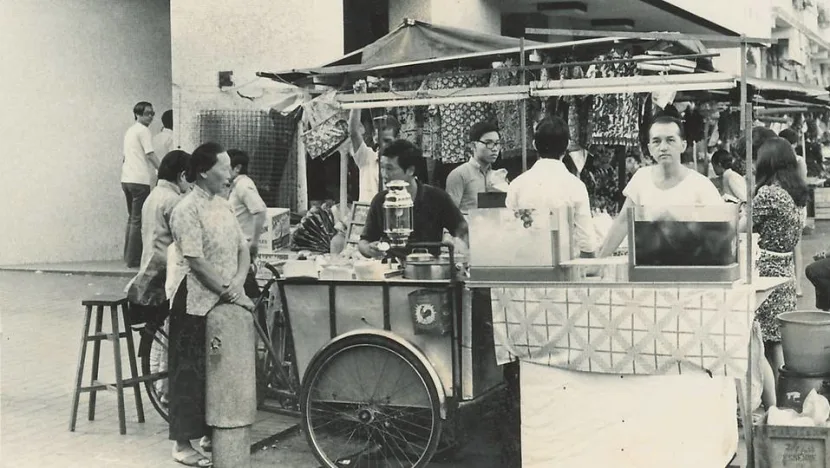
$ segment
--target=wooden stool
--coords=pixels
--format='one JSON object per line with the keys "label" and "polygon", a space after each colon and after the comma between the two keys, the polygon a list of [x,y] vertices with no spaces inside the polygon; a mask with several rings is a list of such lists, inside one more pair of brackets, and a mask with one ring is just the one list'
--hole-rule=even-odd
{"label": "wooden stool", "polygon": [[[88,415],[90,421],[94,420],[96,399],[96,393],[100,390],[115,390],[117,394],[118,415],[121,435],[126,434],[124,395],[124,387],[133,387],[139,424],[144,422],[144,415],[139,383],[143,380],[138,375],[135,350],[128,312],[128,303],[125,295],[102,295],[83,300],[82,304],[86,309],[73,398],[69,430],[75,430],[80,394],[84,392],[90,392]],[[115,368],[115,383],[103,383],[98,381],[100,346],[104,339],[112,342]],[[89,386],[82,386],[87,346],[89,341],[93,342],[92,372]],[[132,377],[123,380],[120,339],[125,337],[128,349],[130,368]],[[101,332],[105,306],[110,308],[112,328],[111,333]],[[94,305],[97,309],[94,333],[90,334],[90,323]],[[120,305],[124,326],[124,332],[119,331],[118,309]]]}

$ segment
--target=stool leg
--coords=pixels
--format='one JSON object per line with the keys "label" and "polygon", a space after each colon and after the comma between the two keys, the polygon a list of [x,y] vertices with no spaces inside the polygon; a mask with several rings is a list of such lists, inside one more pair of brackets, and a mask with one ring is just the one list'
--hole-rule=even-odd
{"label": "stool leg", "polygon": [[69,428],[70,431],[74,431],[75,429],[80,396],[80,389],[82,385],[83,376],[83,372],[85,364],[85,357],[87,345],[87,337],[89,333],[89,329],[91,320],[92,306],[86,306],[86,310],[82,332],[80,349],[73,396]]}
{"label": "stool leg", "polygon": [[[99,376],[99,365],[101,341],[96,339],[93,344],[93,355],[90,384],[94,386]],[[93,421],[95,416],[96,400],[97,396],[97,390],[91,390],[89,398],[88,419],[89,421]],[[95,333],[101,333],[104,310],[104,306],[97,306],[96,311]]]}
{"label": "stool leg", "polygon": [[115,373],[117,397],[118,412],[120,431],[122,435],[126,434],[125,407],[124,403],[123,378],[121,364],[120,339],[119,334],[119,321],[116,307],[111,307],[112,337],[113,352],[115,368]]}
{"label": "stool leg", "polygon": [[[122,313],[124,324],[124,328],[126,332],[126,339],[131,373],[131,377],[134,379],[138,377],[138,369],[136,361],[136,355],[131,324],[127,307],[127,305],[122,305]],[[140,382],[136,382],[133,386],[138,420],[139,424],[145,422],[140,386]]]}

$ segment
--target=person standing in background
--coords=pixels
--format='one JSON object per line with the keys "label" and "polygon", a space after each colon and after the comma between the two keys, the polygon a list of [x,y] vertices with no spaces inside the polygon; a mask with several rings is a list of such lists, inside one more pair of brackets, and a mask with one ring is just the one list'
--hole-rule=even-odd
{"label": "person standing in background", "polygon": [[714,171],[717,177],[712,180],[725,200],[736,203],[745,203],[747,198],[747,192],[746,179],[736,172],[732,170],[732,156],[728,151],[721,149],[712,154],[711,163]]}
{"label": "person standing in background", "polygon": [[170,152],[173,148],[173,110],[167,110],[161,115],[162,128],[160,132],[153,137],[153,146],[155,154],[159,157],[162,158]]}
{"label": "person standing in background", "polygon": [[501,149],[501,140],[499,130],[496,123],[484,121],[474,124],[470,131],[470,143],[472,147],[473,155],[470,160],[454,169],[448,176],[446,182],[446,192],[463,213],[467,214],[470,210],[478,207],[478,193],[494,191],[490,178],[490,172],[493,164],[498,157]]}
{"label": "person standing in background", "polygon": [[[802,155],[798,155],[797,151],[798,145],[798,136],[796,132],[790,128],[786,128],[779,133],[779,137],[783,138],[789,142],[793,149],[798,165],[798,172],[806,184],[808,171],[805,156],[806,152],[806,148],[802,148]],[[800,283],[802,273],[804,270],[804,263],[801,240],[799,236],[799,240],[794,251],[794,265],[796,273],[796,293],[797,297],[803,296],[803,292]],[[807,206],[800,207],[800,213],[802,224],[806,224],[807,216]]]}
{"label": "person standing in background", "polygon": [[135,105],[133,111],[135,122],[126,132],[123,141],[123,161],[121,179],[122,189],[125,195],[128,213],[128,218],[125,236],[124,259],[129,268],[139,268],[142,252],[141,225],[141,214],[144,203],[151,190],[151,183],[160,164],[159,159],[154,151],[151,134],[148,128],[153,120],[155,114],[151,103],[142,101]]}
{"label": "person standing in background", "polygon": [[[350,111],[348,125],[352,156],[359,170],[359,202],[370,202],[377,193],[383,189],[379,184],[379,158],[389,144],[398,139],[400,131],[400,124],[394,117],[387,115],[374,118],[373,142],[376,148],[367,147],[363,137],[363,127],[361,123],[361,110],[355,109]],[[427,164],[423,156],[416,166],[415,176],[423,183],[428,183],[427,176]]]}
{"label": "person standing in background", "polygon": [[[267,214],[267,208],[258,191],[254,182],[248,175],[249,157],[247,153],[238,149],[230,149],[226,152],[230,156],[232,181],[229,202],[249,245],[250,256],[252,260],[257,257],[259,240],[263,232]],[[257,297],[260,292],[256,282],[255,273],[251,270],[244,285],[246,294],[250,297]]]}

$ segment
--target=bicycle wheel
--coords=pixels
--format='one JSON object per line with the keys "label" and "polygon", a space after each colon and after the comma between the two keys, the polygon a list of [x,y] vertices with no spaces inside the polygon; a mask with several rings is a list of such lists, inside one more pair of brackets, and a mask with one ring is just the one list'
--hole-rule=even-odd
{"label": "bicycle wheel", "polygon": [[435,453],[441,436],[442,426],[438,393],[424,364],[410,351],[403,346],[384,337],[371,335],[357,335],[335,342],[313,359],[306,372],[301,393],[302,424],[309,444],[319,462],[330,468],[350,466],[416,468],[425,466]]}
{"label": "bicycle wheel", "polygon": [[159,373],[162,373],[162,377],[144,382],[146,392],[154,408],[165,421],[169,421],[169,413],[167,396],[168,386],[167,372],[169,320],[165,320],[164,324],[151,332],[146,329],[142,332],[140,349],[150,349],[141,355],[141,371],[143,376]]}
{"label": "bicycle wheel", "polygon": [[273,295],[266,291],[257,311],[257,319],[267,336],[267,340],[276,355],[271,354],[259,336],[257,348],[257,403],[260,407],[266,399],[276,400],[283,408],[296,410],[297,391],[299,387],[298,379],[294,371],[293,358],[293,344],[287,321],[278,301]]}

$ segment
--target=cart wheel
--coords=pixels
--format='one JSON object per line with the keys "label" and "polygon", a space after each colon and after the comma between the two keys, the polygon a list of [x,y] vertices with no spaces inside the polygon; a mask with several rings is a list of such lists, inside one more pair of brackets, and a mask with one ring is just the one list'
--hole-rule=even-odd
{"label": "cart wheel", "polygon": [[337,342],[320,352],[309,365],[301,391],[301,408],[303,429],[317,459],[326,467],[424,467],[435,453],[441,436],[442,423],[439,412],[439,398],[424,363],[402,345],[381,336],[367,335],[356,335]]}

